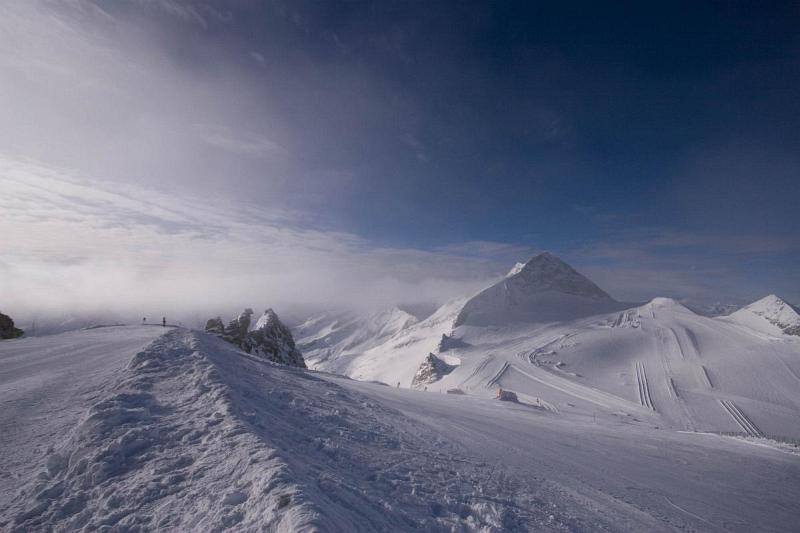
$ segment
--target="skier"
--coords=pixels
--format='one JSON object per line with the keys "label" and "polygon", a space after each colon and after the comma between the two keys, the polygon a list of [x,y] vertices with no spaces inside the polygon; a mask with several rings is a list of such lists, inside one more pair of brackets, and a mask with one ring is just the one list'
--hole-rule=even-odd
{"label": "skier", "polygon": [[143,325],[146,325],[146,319],[147,321],[146,317],[143,317],[142,322]]}
{"label": "skier", "polygon": [[162,317],[162,327],[165,327],[166,325],[166,318],[164,317]]}

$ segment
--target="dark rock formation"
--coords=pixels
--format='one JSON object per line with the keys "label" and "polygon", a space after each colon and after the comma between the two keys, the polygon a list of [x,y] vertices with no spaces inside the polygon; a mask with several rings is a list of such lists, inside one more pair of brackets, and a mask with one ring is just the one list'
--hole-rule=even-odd
{"label": "dark rock formation", "polygon": [[246,352],[273,362],[303,368],[307,367],[300,351],[296,348],[294,340],[289,328],[283,324],[273,310],[269,309],[261,316],[252,330],[250,328],[253,310],[248,308],[225,327],[220,317],[213,318],[208,320],[205,328],[206,332],[214,334],[235,345]]}
{"label": "dark rock formation", "polygon": [[0,339],[12,339],[17,338],[23,335],[24,331],[14,326],[14,322],[12,318],[4,314],[0,313]]}
{"label": "dark rock formation", "polygon": [[225,330],[224,325],[220,317],[214,317],[216,318],[209,319],[206,324],[205,329],[206,332],[218,335],[223,335]]}
{"label": "dark rock formation", "polygon": [[450,365],[430,352],[425,361],[421,364],[412,381],[411,388],[418,388],[439,380],[446,375],[453,371],[457,365]]}
{"label": "dark rock formation", "polygon": [[248,333],[245,339],[243,349],[250,353],[277,363],[306,368],[306,364],[300,351],[296,349],[295,343],[290,329],[281,322],[276,314],[272,309],[268,309],[259,319],[254,330]]}

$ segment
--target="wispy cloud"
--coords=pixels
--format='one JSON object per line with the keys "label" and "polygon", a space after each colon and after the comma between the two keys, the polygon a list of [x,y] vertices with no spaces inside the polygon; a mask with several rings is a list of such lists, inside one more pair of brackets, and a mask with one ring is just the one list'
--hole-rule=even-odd
{"label": "wispy cloud", "polygon": [[284,147],[262,135],[250,132],[234,131],[227,127],[218,125],[197,124],[195,127],[201,139],[208,144],[237,154],[257,157],[280,156],[287,156],[288,152]]}
{"label": "wispy cloud", "polygon": [[471,292],[482,286],[498,267],[494,259],[481,254],[378,247],[353,234],[302,227],[294,214],[254,206],[206,201],[137,187],[86,181],[41,165],[0,157],[0,225],[4,229],[0,236],[0,290],[4,305],[26,310],[68,308],[82,310],[101,308],[125,311],[168,308],[174,312],[212,311],[247,305],[274,305],[294,308],[306,306],[382,306],[399,302],[438,301]]}

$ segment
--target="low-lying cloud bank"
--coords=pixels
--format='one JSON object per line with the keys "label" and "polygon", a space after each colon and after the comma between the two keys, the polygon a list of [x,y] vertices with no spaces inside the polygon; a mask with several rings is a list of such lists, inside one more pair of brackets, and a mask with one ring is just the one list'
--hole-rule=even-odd
{"label": "low-lying cloud bank", "polygon": [[439,302],[477,290],[504,268],[504,263],[528,250],[508,245],[477,244],[438,251],[377,247],[352,234],[303,228],[292,214],[246,205],[226,204],[117,184],[85,181],[37,164],[0,156],[0,240],[4,252],[0,256],[0,290],[4,307],[23,315],[50,312],[88,313],[97,310],[183,315],[233,309],[260,302],[284,309],[331,307],[377,307],[399,303]]}

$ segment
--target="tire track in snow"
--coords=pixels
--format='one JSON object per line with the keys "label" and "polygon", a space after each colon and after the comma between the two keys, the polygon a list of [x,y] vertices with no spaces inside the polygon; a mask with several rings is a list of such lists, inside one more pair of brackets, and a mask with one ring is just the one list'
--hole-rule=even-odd
{"label": "tire track in snow", "polygon": [[651,398],[644,365],[641,361],[636,361],[635,364],[639,396],[639,400],[641,405],[653,411],[655,411]]}
{"label": "tire track in snow", "polygon": [[730,400],[724,400],[720,399],[719,402],[726,411],[741,429],[748,435],[754,437],[763,437],[764,435],[750,419]]}

